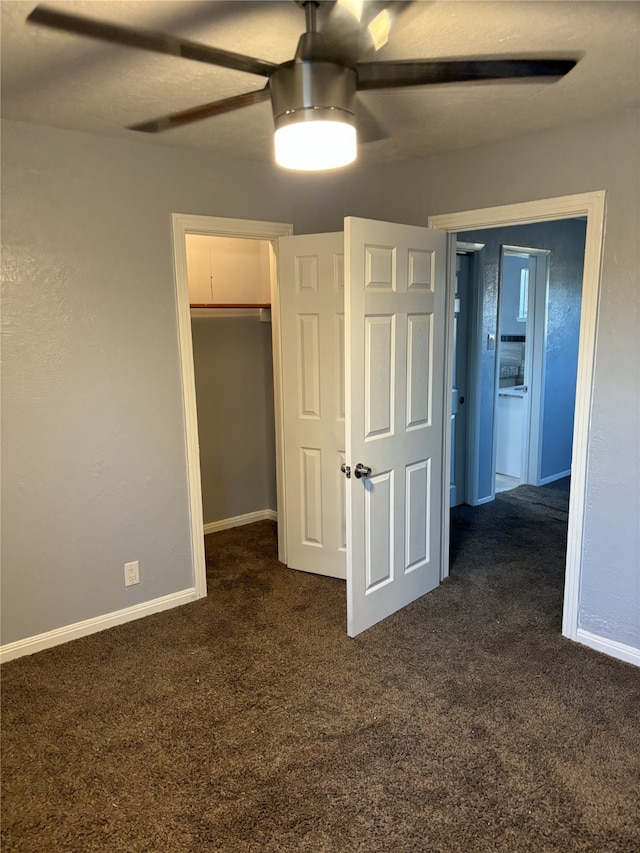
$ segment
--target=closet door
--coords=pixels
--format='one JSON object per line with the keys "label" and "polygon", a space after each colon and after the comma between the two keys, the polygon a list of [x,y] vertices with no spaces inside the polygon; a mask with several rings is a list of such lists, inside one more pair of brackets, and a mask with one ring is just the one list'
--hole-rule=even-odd
{"label": "closet door", "polygon": [[346,579],[346,537],[345,514],[346,481],[340,469],[345,460],[344,271],[344,240],[341,232],[279,238],[279,276],[282,360],[283,368],[283,408],[286,505],[286,518],[280,521],[286,525],[287,564],[290,568]]}
{"label": "closet door", "polygon": [[355,636],[438,586],[442,572],[441,537],[444,513],[448,511],[449,475],[443,463],[444,432],[450,428],[450,387],[445,386],[445,317],[447,270],[447,235],[443,232],[419,227],[347,217],[345,221],[346,395],[346,451],[351,473],[347,489],[347,628],[349,636]]}

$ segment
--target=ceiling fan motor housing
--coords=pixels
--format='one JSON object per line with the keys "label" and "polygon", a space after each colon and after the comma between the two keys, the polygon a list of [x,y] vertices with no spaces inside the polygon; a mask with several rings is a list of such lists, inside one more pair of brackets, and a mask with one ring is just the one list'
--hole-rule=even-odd
{"label": "ceiling fan motor housing", "polygon": [[312,60],[297,60],[283,64],[270,78],[270,85],[273,114],[276,128],[303,121],[315,121],[324,119],[332,121],[341,121],[353,125],[355,120],[357,78],[354,70],[332,62]]}

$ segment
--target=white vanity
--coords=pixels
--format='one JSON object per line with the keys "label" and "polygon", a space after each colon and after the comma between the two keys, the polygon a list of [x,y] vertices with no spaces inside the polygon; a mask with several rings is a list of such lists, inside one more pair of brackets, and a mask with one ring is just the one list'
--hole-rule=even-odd
{"label": "white vanity", "polygon": [[500,388],[498,395],[497,420],[497,445],[496,472],[502,474],[519,479],[523,479],[524,450],[525,446],[524,435],[527,396],[527,391],[524,387]]}

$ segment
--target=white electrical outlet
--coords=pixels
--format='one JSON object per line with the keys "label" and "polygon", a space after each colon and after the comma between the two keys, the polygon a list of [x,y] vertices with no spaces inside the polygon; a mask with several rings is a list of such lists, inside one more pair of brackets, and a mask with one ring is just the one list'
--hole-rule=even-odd
{"label": "white electrical outlet", "polygon": [[139,564],[137,560],[133,562],[124,563],[124,570],[125,586],[131,586],[139,583]]}

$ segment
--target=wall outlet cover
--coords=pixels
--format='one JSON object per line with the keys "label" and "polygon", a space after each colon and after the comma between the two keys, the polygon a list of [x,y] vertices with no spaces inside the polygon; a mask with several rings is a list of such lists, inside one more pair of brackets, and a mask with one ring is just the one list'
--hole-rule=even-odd
{"label": "wall outlet cover", "polygon": [[138,561],[125,563],[124,568],[124,572],[125,586],[135,585],[139,583],[139,565]]}

